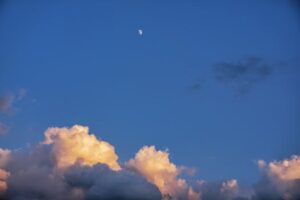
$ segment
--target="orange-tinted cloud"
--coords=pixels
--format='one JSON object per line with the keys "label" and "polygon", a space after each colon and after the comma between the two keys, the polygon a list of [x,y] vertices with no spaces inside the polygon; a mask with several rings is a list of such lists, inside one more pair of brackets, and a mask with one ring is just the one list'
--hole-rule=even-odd
{"label": "orange-tinted cloud", "polygon": [[123,165],[118,163],[118,157],[113,146],[107,142],[99,139],[94,135],[90,133],[88,127],[77,125],[69,128],[50,128],[46,130],[44,142],[24,150],[12,151],[0,148],[0,199],[39,199],[41,195],[46,199],[53,200],[117,199],[127,199],[170,200],[229,200],[246,199],[250,200],[271,199],[300,199],[300,156],[296,156],[280,161],[273,161],[268,163],[262,160],[257,162],[263,173],[261,179],[252,187],[239,185],[237,180],[233,179],[222,182],[210,183],[206,181],[200,181],[191,187],[187,180],[180,177],[183,173],[194,174],[194,168],[179,167],[170,161],[168,151],[156,150],[154,146],[145,146],[138,151],[135,156]]}
{"label": "orange-tinted cloud", "polygon": [[162,151],[156,150],[154,146],[145,146],[137,152],[134,159],[129,160],[126,164],[127,167],[132,168],[136,170],[144,176],[150,182],[156,185],[160,190],[162,194],[166,197],[170,196],[174,199],[178,199],[182,196],[186,196],[187,199],[192,200],[200,199],[200,194],[194,192],[192,188],[189,188],[185,180],[178,178],[180,172],[179,168],[169,160],[169,153],[166,151]]}
{"label": "orange-tinted cloud", "polygon": [[7,163],[9,159],[10,152],[9,150],[1,149],[0,147],[0,196],[1,198],[1,194],[5,192],[7,188],[7,184],[6,181],[9,176],[9,172],[7,172],[7,171],[3,169]]}
{"label": "orange-tinted cloud", "polygon": [[228,180],[222,183],[221,192],[225,192],[229,191],[235,193],[236,193],[236,192],[238,189],[238,184],[236,179],[230,179],[232,180]]}
{"label": "orange-tinted cloud", "polygon": [[11,152],[10,150],[6,149],[1,149],[0,147],[0,168],[3,168],[7,163],[9,159]]}
{"label": "orange-tinted cloud", "polygon": [[273,177],[281,181],[290,181],[298,179],[300,179],[300,156],[293,155],[290,159],[285,159],[282,161],[274,161],[267,164],[262,160],[258,161],[259,167],[262,168],[267,171],[268,175]]}
{"label": "orange-tinted cloud", "polygon": [[80,126],[81,125],[76,125],[70,128],[50,128],[46,130],[45,135],[45,139],[43,143],[47,145],[52,145],[52,151],[58,168],[64,168],[69,167],[75,164],[79,164],[88,166],[92,166],[98,164],[105,164],[109,166],[112,170],[120,170],[121,168],[117,161],[118,157],[113,146],[107,142],[97,139],[95,135],[89,133],[88,127]]}
{"label": "orange-tinted cloud", "polygon": [[[269,183],[270,187],[274,190],[269,192],[273,194],[275,190],[281,198],[288,200],[289,199],[299,199],[300,197],[300,156],[295,155],[291,157],[292,158],[281,160],[283,161],[273,161],[268,163],[263,160],[259,160],[258,162],[258,166],[262,169],[266,176],[268,180],[268,185]],[[266,183],[263,184],[266,185]]]}
{"label": "orange-tinted cloud", "polygon": [[10,173],[2,169],[0,169],[0,194],[6,191],[7,190],[7,186],[6,179],[8,178],[9,174]]}

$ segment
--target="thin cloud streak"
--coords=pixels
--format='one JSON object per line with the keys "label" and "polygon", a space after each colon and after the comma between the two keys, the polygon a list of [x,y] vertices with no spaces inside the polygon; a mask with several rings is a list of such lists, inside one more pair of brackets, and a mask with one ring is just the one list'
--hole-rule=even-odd
{"label": "thin cloud streak", "polygon": [[264,80],[272,74],[273,70],[272,66],[265,62],[259,57],[248,57],[235,62],[223,62],[213,65],[213,70],[215,77],[218,82],[233,88],[236,93],[242,95],[250,92],[253,87],[259,82]]}

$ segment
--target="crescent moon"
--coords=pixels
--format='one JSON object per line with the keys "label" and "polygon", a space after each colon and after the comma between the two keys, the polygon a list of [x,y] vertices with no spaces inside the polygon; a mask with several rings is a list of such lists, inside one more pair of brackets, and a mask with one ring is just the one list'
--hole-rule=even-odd
{"label": "crescent moon", "polygon": [[140,29],[139,28],[138,33],[141,37],[143,35],[143,31],[144,30]]}

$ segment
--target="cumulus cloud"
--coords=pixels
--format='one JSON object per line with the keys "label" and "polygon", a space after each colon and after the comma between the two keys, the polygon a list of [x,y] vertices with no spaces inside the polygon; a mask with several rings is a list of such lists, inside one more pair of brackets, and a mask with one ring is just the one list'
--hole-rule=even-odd
{"label": "cumulus cloud", "polygon": [[226,62],[218,63],[214,65],[214,71],[216,79],[221,83],[225,84],[231,87],[239,94],[243,94],[249,92],[253,86],[255,84],[267,78],[272,72],[272,66],[264,62],[261,58],[255,57],[248,57],[248,58],[240,60],[236,62]]}
{"label": "cumulus cloud", "polygon": [[68,183],[74,187],[81,188],[85,191],[86,195],[85,198],[90,200],[95,199],[130,199],[161,200],[161,195],[158,189],[152,184],[148,182],[145,178],[134,172],[124,169],[117,171],[112,170],[105,165],[97,165],[93,167],[72,166],[66,173],[65,178]]}
{"label": "cumulus cloud", "polygon": [[83,165],[92,166],[96,164],[104,164],[108,165],[111,169],[116,170],[121,170],[120,166],[117,161],[118,157],[113,146],[107,142],[97,139],[95,135],[89,133],[88,127],[78,126],[80,125],[76,125],[70,128],[49,128],[45,133],[45,139],[43,144],[52,145],[52,149],[55,160],[58,168],[63,168],[68,167],[76,163]]}
{"label": "cumulus cloud", "polygon": [[4,167],[7,163],[8,162],[10,157],[11,151],[7,149],[4,149],[0,148],[0,168]]}
{"label": "cumulus cloud", "polygon": [[229,192],[233,191],[235,193],[238,189],[238,184],[236,179],[233,179],[226,181],[222,183],[221,192],[224,192],[222,193],[226,192],[231,191]]}
{"label": "cumulus cloud", "polygon": [[261,160],[258,161],[258,166],[262,169],[264,173],[264,177],[261,182],[257,184],[256,189],[257,189],[258,197],[271,195],[275,197],[286,199],[300,199],[300,156],[294,155],[289,159],[285,159],[281,161],[274,161],[267,163],[265,161]]}
{"label": "cumulus cloud", "polygon": [[45,146],[36,146],[31,149],[22,151],[17,151],[11,153],[9,162],[6,164],[5,169],[11,174],[7,180],[7,185],[6,198],[14,200],[23,199],[29,200],[38,199],[52,200],[56,199],[60,200],[67,199],[71,199],[72,194],[72,190],[64,180],[63,173],[55,169],[55,162],[52,158],[50,149]]}
{"label": "cumulus cloud", "polygon": [[3,168],[7,163],[9,159],[10,153],[10,151],[5,149],[1,149],[0,147],[0,198],[7,189],[7,185],[6,181],[10,174],[10,173],[3,169]]}
{"label": "cumulus cloud", "polygon": [[[45,140],[39,144],[30,148],[16,151],[12,151],[0,149],[0,176],[1,194],[0,198],[16,200],[24,199],[29,200],[41,199],[46,200],[82,200],[105,199],[150,199],[157,200],[161,199],[161,193],[155,185],[149,182],[142,176],[134,171],[123,169],[117,162],[117,156],[112,145],[96,138],[94,135],[90,134],[87,127],[77,125],[70,128],[50,128],[45,133]],[[90,157],[86,157],[89,153]]]}
{"label": "cumulus cloud", "polygon": [[204,181],[199,181],[195,189],[196,191],[201,193],[201,196],[203,200],[271,200],[296,200],[300,199],[300,156],[295,155],[290,158],[279,161],[273,161],[268,163],[263,160],[259,160],[257,163],[262,172],[262,176],[258,179],[260,180],[252,186],[243,186],[239,185],[237,180],[233,179],[215,183],[211,183]]}
{"label": "cumulus cloud", "polygon": [[0,197],[7,189],[7,185],[6,181],[9,176],[9,173],[6,171],[2,169],[0,169]]}
{"label": "cumulus cloud", "polygon": [[129,160],[126,164],[127,167],[132,168],[136,170],[145,177],[150,182],[156,185],[167,200],[170,197],[174,199],[186,199],[193,200],[200,199],[200,194],[194,192],[192,188],[189,187],[184,179],[178,178],[179,172],[180,174],[180,169],[174,164],[169,160],[169,153],[166,151],[162,151],[156,150],[154,146],[146,146],[139,150],[136,154],[134,159]]}
{"label": "cumulus cloud", "polygon": [[267,172],[269,176],[285,182],[295,180],[300,179],[300,156],[293,155],[290,159],[286,159],[282,161],[274,161],[267,164],[262,160],[258,161],[259,166],[267,171]]}
{"label": "cumulus cloud", "polygon": [[244,186],[239,185],[237,180],[235,179],[229,179],[231,180],[226,180],[222,182],[209,182],[202,180],[197,182],[196,187],[195,185],[195,190],[201,193],[201,196],[203,200],[248,200],[252,199],[253,192],[252,188]]}
{"label": "cumulus cloud", "polygon": [[181,177],[182,173],[194,174],[194,168],[180,167],[171,162],[167,151],[158,150],[153,146],[143,146],[136,154],[134,158],[121,165],[118,161],[118,157],[113,146],[107,142],[99,139],[94,135],[90,133],[88,127],[76,125],[69,128],[50,128],[45,131],[45,139],[37,145],[15,151],[0,148],[0,199],[11,200],[92,200],[96,199],[157,200],[252,200],[295,200],[300,199],[300,156],[296,156],[280,161],[267,162],[263,160],[258,160],[258,165],[262,172],[262,176],[258,182],[252,186],[240,185],[236,179],[232,179],[221,182],[198,181],[195,185]]}
{"label": "cumulus cloud", "polygon": [[97,164],[93,166],[83,166],[79,164],[75,164],[66,169],[56,169],[56,160],[51,160],[52,154],[51,149],[44,145],[40,145],[29,151],[23,152],[14,152],[11,156],[11,161],[7,164],[6,169],[10,171],[10,175],[7,181],[7,186],[6,197],[13,200],[24,199],[32,200],[35,199],[58,200],[82,200],[105,199],[155,199],[159,200],[161,197],[159,190],[154,185],[150,183],[143,177],[136,173],[126,170],[114,171],[104,164]]}

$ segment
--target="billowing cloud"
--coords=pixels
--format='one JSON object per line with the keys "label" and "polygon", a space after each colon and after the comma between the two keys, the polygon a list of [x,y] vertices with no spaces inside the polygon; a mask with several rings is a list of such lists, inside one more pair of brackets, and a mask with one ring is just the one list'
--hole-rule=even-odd
{"label": "billowing cloud", "polygon": [[235,193],[238,189],[238,184],[236,179],[232,179],[227,181],[226,181],[222,183],[221,192],[233,192]]}
{"label": "billowing cloud", "polygon": [[6,181],[9,176],[9,173],[6,171],[2,169],[0,169],[0,197],[2,193],[4,193],[7,189],[7,185]]}
{"label": "billowing cloud", "polygon": [[69,168],[65,175],[65,178],[68,183],[74,187],[82,189],[85,193],[85,199],[93,200],[94,199],[126,199],[130,200],[134,199],[157,200],[161,200],[161,195],[158,189],[152,184],[148,182],[145,178],[134,172],[125,169],[118,171],[114,171],[110,169],[105,165],[97,165],[93,167],[72,166],[74,167]]}
{"label": "billowing cloud", "polygon": [[136,173],[124,169],[117,171],[111,170],[106,164],[97,164],[93,166],[84,166],[77,164],[64,169],[57,169],[55,160],[51,159],[52,155],[51,149],[44,145],[40,145],[29,151],[23,152],[14,152],[11,156],[11,160],[7,164],[6,169],[10,171],[10,175],[7,180],[7,186],[6,197],[13,200],[24,199],[32,200],[34,199],[57,200],[82,200],[105,199],[144,199],[141,197],[146,197],[150,200],[161,199],[160,191],[154,185],[150,183],[143,177]]}
{"label": "billowing cloud", "polygon": [[285,159],[281,161],[274,161],[267,163],[265,161],[261,160],[258,161],[258,165],[263,171],[265,176],[263,180],[258,184],[257,184],[256,188],[258,192],[258,196],[266,196],[270,195],[279,197],[285,199],[300,199],[300,156],[294,155],[289,159]]}
{"label": "billowing cloud", "polygon": [[205,181],[199,181],[195,190],[201,193],[202,200],[242,200],[240,199],[249,200],[296,200],[300,199],[300,156],[295,155],[288,159],[285,159],[281,161],[273,161],[268,163],[263,160],[259,160],[258,163],[259,168],[262,170],[262,175],[257,183],[252,186],[240,186],[237,180],[233,179],[221,182],[213,183],[209,183]]}
{"label": "billowing cloud", "polygon": [[[82,200],[105,199],[138,199],[161,200],[161,193],[155,185],[149,182],[142,176],[134,171],[122,168],[117,162],[117,156],[112,145],[98,139],[93,135],[89,133],[87,127],[77,125],[70,128],[50,128],[45,133],[45,140],[41,143],[28,149],[12,151],[0,149],[0,172],[1,198],[12,200],[18,200],[22,199],[31,200],[39,199],[48,200]],[[90,158],[84,157],[90,154]]]}
{"label": "billowing cloud", "polygon": [[0,147],[0,198],[7,189],[7,185],[6,181],[10,174],[10,173],[3,169],[3,168],[7,163],[9,159],[10,153],[10,151],[5,149],[1,149]]}
{"label": "billowing cloud", "polygon": [[263,61],[261,58],[255,57],[248,57],[248,58],[240,60],[236,62],[226,62],[218,63],[214,65],[214,71],[216,79],[221,83],[223,83],[231,87],[239,94],[243,94],[250,91],[250,90],[254,84],[265,79],[271,74],[273,70],[271,66]]}
{"label": "billowing cloud", "polygon": [[126,164],[127,167],[132,168],[136,170],[145,177],[150,182],[156,185],[160,190],[166,199],[170,197],[174,199],[190,199],[188,200],[200,199],[200,194],[194,192],[192,188],[189,187],[184,179],[178,178],[180,172],[179,168],[169,160],[169,152],[156,150],[154,146],[146,146],[139,150],[136,154],[134,159],[129,160]]}
{"label": "billowing cloud", "polygon": [[40,144],[19,150],[0,149],[0,199],[11,200],[93,200],[98,199],[111,200],[115,199],[126,200],[231,200],[295,200],[300,199],[300,156],[296,156],[280,161],[267,162],[263,160],[258,160],[258,165],[262,172],[262,176],[257,183],[252,186],[240,185],[236,179],[232,179],[218,182],[199,181],[195,184],[182,178],[182,172],[193,176],[195,169],[177,166],[170,161],[168,151],[156,150],[155,146],[145,146],[139,150],[133,158],[123,164],[118,162],[118,157],[113,146],[90,133],[88,127],[77,125],[69,128],[50,128],[45,131],[45,138]]}
{"label": "billowing cloud", "polygon": [[0,168],[4,167],[7,163],[8,162],[10,157],[11,151],[7,149],[1,149],[0,147]]}
{"label": "billowing cloud", "polygon": [[282,161],[274,161],[267,164],[266,165],[265,161],[261,160],[258,161],[259,167],[267,171],[268,175],[271,177],[278,179],[278,180],[286,182],[295,180],[300,179],[300,156],[293,155],[290,159],[286,159]]}
{"label": "billowing cloud", "polygon": [[229,179],[231,180],[226,180],[222,182],[212,182],[212,183],[205,181],[202,180],[197,182],[195,189],[196,191],[200,192],[203,200],[248,200],[252,199],[253,191],[254,190],[250,187],[241,186],[239,185],[237,180],[235,179]]}
{"label": "billowing cloud", "polygon": [[76,125],[70,128],[49,128],[45,133],[45,139],[44,144],[53,145],[52,149],[55,160],[58,168],[63,168],[68,167],[77,163],[83,165],[92,166],[96,164],[104,164],[108,165],[111,169],[116,170],[121,170],[120,166],[117,161],[118,157],[113,146],[107,142],[97,139],[95,135],[89,133],[88,127],[78,126],[80,125]]}

